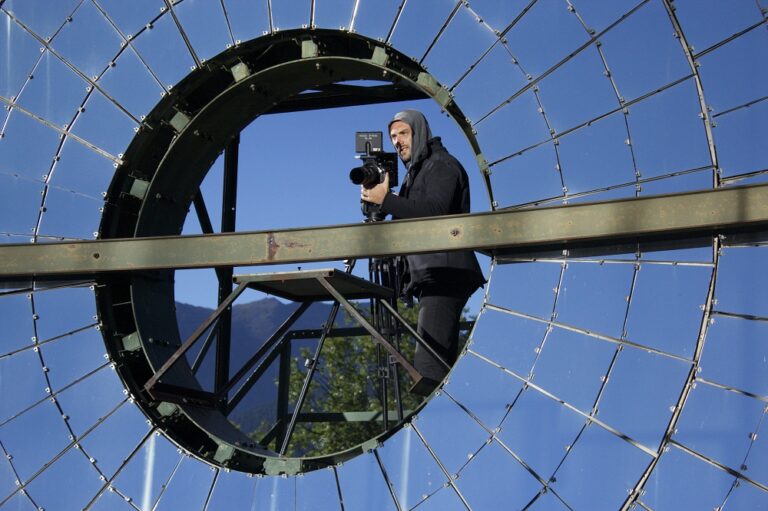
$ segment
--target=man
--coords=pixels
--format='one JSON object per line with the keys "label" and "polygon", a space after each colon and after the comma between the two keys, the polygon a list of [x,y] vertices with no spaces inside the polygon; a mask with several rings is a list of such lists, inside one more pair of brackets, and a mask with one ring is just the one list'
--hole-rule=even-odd
{"label": "man", "polygon": [[[422,113],[415,110],[406,110],[396,114],[389,124],[390,138],[407,170],[399,195],[390,191],[388,177],[383,182],[370,189],[361,188],[361,196],[363,200],[380,205],[382,214],[391,214],[394,219],[401,219],[467,213],[471,210],[468,177],[463,167],[442,145],[440,137],[433,137],[427,121]],[[449,366],[454,363],[458,354],[459,317],[470,295],[486,283],[473,251],[459,251],[407,256],[406,293],[418,298],[420,307],[417,332],[440,356]],[[447,373],[445,366],[420,345],[416,347],[414,366],[425,377],[410,389],[412,393],[427,396],[434,390]]]}

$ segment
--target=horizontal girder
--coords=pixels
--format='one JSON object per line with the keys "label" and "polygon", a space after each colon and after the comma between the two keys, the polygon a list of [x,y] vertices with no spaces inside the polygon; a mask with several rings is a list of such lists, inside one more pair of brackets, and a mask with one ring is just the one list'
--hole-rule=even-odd
{"label": "horizontal girder", "polygon": [[281,264],[457,250],[478,250],[503,257],[514,257],[564,250],[585,250],[591,253],[616,253],[616,246],[629,246],[633,243],[664,243],[665,249],[710,244],[712,236],[768,230],[768,185],[754,185],[647,197],[530,209],[508,210],[473,214],[273,231],[31,244],[0,244],[0,281],[8,283],[18,279],[67,277],[72,278],[113,272]]}

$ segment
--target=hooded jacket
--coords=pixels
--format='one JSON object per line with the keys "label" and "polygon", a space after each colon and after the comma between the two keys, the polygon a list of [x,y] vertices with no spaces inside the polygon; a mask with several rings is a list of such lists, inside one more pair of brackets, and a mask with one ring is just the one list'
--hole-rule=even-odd
{"label": "hooded jacket", "polygon": [[[392,215],[393,219],[402,219],[470,213],[469,179],[462,165],[443,147],[440,137],[433,137],[424,115],[414,110],[406,110],[395,115],[389,126],[396,121],[403,121],[412,128],[411,159],[406,165],[408,171],[398,194],[388,193],[380,207],[383,213]],[[465,291],[470,294],[485,282],[474,252],[469,250],[406,256],[410,280],[405,291],[409,294],[417,294],[425,284],[443,284],[453,287],[460,293]]]}

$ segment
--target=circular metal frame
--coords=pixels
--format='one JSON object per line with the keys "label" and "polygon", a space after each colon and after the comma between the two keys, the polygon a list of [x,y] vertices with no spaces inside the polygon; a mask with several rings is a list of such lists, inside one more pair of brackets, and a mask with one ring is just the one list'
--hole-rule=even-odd
{"label": "circular metal frame", "polygon": [[[413,60],[389,46],[353,33],[329,30],[305,29],[274,33],[231,48],[195,69],[166,95],[143,121],[118,167],[109,189],[99,231],[101,239],[179,235],[192,202],[207,172],[229,142],[257,117],[279,108],[280,104],[308,90],[318,90],[336,83],[358,80],[391,82],[395,87],[414,90],[434,99],[456,121],[468,139],[486,179],[488,170],[471,127],[447,90]],[[262,474],[297,473],[335,464],[368,450],[398,430],[402,423],[364,444],[348,450],[312,458],[285,458],[256,444],[227,420],[223,412],[191,402],[175,404],[152,399],[144,390],[144,385],[182,344],[175,317],[174,269],[146,273],[100,277],[96,293],[98,312],[107,349],[128,391],[151,421],[184,450],[208,463],[250,473]],[[163,384],[202,390],[184,356],[163,376]]]}

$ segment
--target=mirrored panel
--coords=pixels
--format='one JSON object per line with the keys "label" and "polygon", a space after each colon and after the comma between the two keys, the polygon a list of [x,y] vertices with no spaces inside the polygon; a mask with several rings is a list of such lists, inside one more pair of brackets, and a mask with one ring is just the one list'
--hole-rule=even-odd
{"label": "mirrored panel", "polygon": [[[98,307],[93,296],[115,291],[101,282],[3,282],[0,290],[0,507],[11,509],[499,509],[762,509],[768,504],[768,464],[764,326],[768,317],[764,242],[724,236],[701,247],[653,251],[644,246],[585,256],[559,252],[515,258],[485,255],[481,261],[488,284],[470,299],[461,338],[462,354],[442,386],[427,398],[410,394],[410,377],[346,315],[329,320],[331,300],[313,305],[277,350],[261,348],[299,305],[292,300],[249,290],[232,306],[229,341],[217,323],[207,328],[183,359],[204,395],[234,376],[238,383],[220,393],[235,404],[219,425],[241,442],[227,444],[208,422],[211,413],[181,413],[164,397],[148,405],[119,364],[146,356],[135,348],[140,329],[162,325],[152,344],[189,339],[231,288],[231,276],[213,269],[184,269],[169,275],[143,274],[114,294],[110,311]],[[237,61],[268,68],[334,51],[334,45],[302,46],[326,29],[350,44],[356,36],[370,37],[365,55],[351,56],[346,64],[391,65],[370,52],[377,46],[404,53],[404,83],[425,70],[440,84],[430,100],[391,92],[392,77],[359,80],[345,69],[334,83],[310,83],[292,107],[241,120],[235,192],[227,191],[225,146],[204,156],[211,169],[192,187],[189,165],[167,187],[191,193],[174,206],[182,235],[363,223],[358,187],[349,184],[349,169],[356,166],[353,132],[386,130],[395,111],[418,108],[469,175],[473,212],[543,207],[766,183],[766,2],[627,0],[609,2],[334,0],[136,0],[0,1],[0,243],[7,245],[91,240],[112,207],[141,201],[164,161],[160,156],[141,169],[124,159],[133,141],[160,131],[170,146],[182,140],[188,120],[165,113],[194,112],[251,75],[232,72]],[[271,450],[268,466],[241,471],[230,451],[251,445]],[[343,268],[343,261],[235,268],[234,274]],[[265,44],[252,60],[242,59],[242,49],[265,34],[273,42],[301,26],[289,51]],[[166,426],[179,420],[188,428],[207,423],[198,445],[178,446]],[[210,89],[186,96],[184,77],[216,76]],[[294,445],[280,455],[279,433],[295,415]],[[140,300],[137,286],[156,278],[163,290]],[[238,103],[243,111],[262,99],[253,89]],[[342,333],[329,336],[316,356],[324,322]],[[103,195],[122,171],[127,176],[118,193]],[[402,387],[399,398],[381,396],[384,383]],[[320,452],[347,453],[311,466]],[[352,274],[368,280],[368,266],[361,260]],[[415,341],[403,334],[403,348],[411,358]],[[402,309],[411,325],[417,323],[417,309]],[[219,368],[224,351],[231,355],[228,369]],[[151,117],[157,104],[165,105],[164,116]],[[306,381],[306,408],[297,402]],[[489,189],[480,166],[490,165]],[[152,322],[132,321],[143,312]],[[227,210],[237,213],[227,228]]]}

